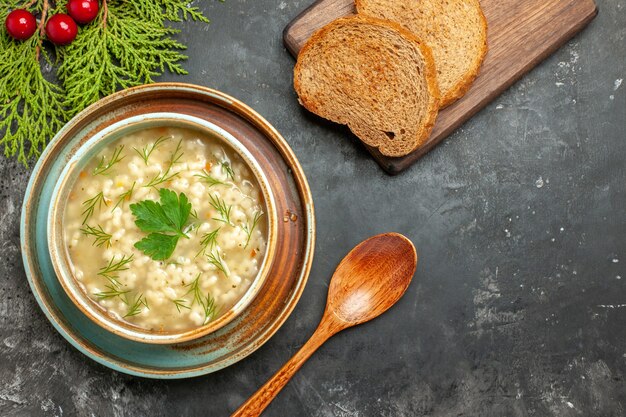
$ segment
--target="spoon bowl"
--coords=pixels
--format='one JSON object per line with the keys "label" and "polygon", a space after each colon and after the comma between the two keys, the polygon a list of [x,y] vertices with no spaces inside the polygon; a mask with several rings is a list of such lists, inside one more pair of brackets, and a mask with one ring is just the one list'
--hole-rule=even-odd
{"label": "spoon bowl", "polygon": [[355,247],[341,262],[332,277],[325,311],[319,326],[311,337],[302,347],[285,365],[230,417],[248,417],[259,416],[291,378],[317,349],[332,336],[342,330],[371,320],[385,312],[399,300],[406,291],[416,270],[417,254],[413,244],[405,237],[396,233],[387,233],[370,238]]}
{"label": "spoon bowl", "polygon": [[414,246],[406,237],[395,233],[389,233],[370,238],[356,246],[341,262],[334,273],[330,284],[325,316],[330,310],[340,320],[352,326],[371,320],[383,313],[398,301],[406,291],[411,281],[417,265],[417,254]]}

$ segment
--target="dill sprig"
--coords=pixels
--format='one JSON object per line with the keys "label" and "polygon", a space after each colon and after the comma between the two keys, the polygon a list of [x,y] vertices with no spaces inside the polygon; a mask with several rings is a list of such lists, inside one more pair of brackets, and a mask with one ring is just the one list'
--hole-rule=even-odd
{"label": "dill sprig", "polygon": [[212,320],[216,316],[218,311],[217,306],[215,300],[210,293],[207,293],[205,298],[200,296],[198,298],[204,314],[205,318],[203,324],[205,324]]}
{"label": "dill sprig", "polygon": [[111,210],[112,211],[119,206],[126,200],[127,201],[131,199],[133,194],[136,183],[136,181],[134,181],[130,189],[120,195],[116,203]]}
{"label": "dill sprig", "polygon": [[232,207],[231,205],[226,204],[226,202],[218,196],[210,193],[209,198],[209,203],[218,213],[220,217],[218,218],[212,218],[217,221],[222,222],[231,226],[234,226],[230,218]]}
{"label": "dill sprig", "polygon": [[199,285],[199,280],[201,276],[201,273],[198,273],[195,278],[191,283],[185,285],[186,288],[189,288],[188,292],[183,296],[186,296],[192,294],[193,298],[192,299],[191,305],[192,307],[193,303],[197,301],[197,295],[202,293],[201,292]]}
{"label": "dill sprig", "polygon": [[[200,289],[199,280],[201,276],[199,272],[195,279],[190,283],[185,286],[191,289],[189,289],[185,296],[192,294],[192,300],[189,306],[183,308],[191,308],[194,303],[198,303],[201,307],[205,316],[204,320],[204,324],[205,324],[215,317],[218,311],[216,303],[214,298],[208,292],[205,297]],[[174,300],[175,304],[180,300]]]}
{"label": "dill sprig", "polygon": [[128,312],[123,316],[124,318],[129,317],[135,316],[141,313],[143,307],[150,309],[146,299],[143,294],[139,294],[135,300],[131,303],[127,297],[126,303],[129,307]]}
{"label": "dill sprig", "polygon": [[128,264],[133,260],[134,255],[132,253],[130,256],[122,255],[121,259],[117,262],[115,256],[112,257],[107,266],[101,268],[97,274],[107,279],[113,286],[118,287],[121,285],[118,279],[119,277],[118,273],[121,271],[128,270],[129,268]]}
{"label": "dill sprig", "polygon": [[220,228],[203,235],[200,242],[201,249],[196,255],[196,257],[201,254],[206,255],[206,251],[208,250],[210,251],[214,249],[217,244],[217,239],[219,232],[221,228]]}
{"label": "dill sprig", "polygon": [[111,242],[112,234],[107,233],[103,230],[102,226],[98,225],[94,227],[88,225],[84,225],[80,230],[80,232],[87,236],[92,236],[94,239],[94,246],[100,247],[104,245],[107,247],[111,247]]}
{"label": "dill sprig", "polygon": [[251,239],[252,234],[258,223],[261,217],[264,213],[261,211],[257,211],[254,215],[253,219],[251,223],[247,222],[241,226],[242,230],[246,233],[247,237],[246,243],[245,244],[244,249],[247,248]]}
{"label": "dill sprig", "polygon": [[162,144],[168,140],[172,137],[165,136],[160,137],[152,144],[147,145],[140,150],[134,147],[133,148],[142,159],[146,165],[148,165],[148,161],[151,154]]}
{"label": "dill sprig", "polygon": [[221,257],[218,251],[211,251],[207,256],[208,262],[219,270],[227,277],[229,276],[229,270],[227,264]]}
{"label": "dill sprig", "polygon": [[179,313],[181,312],[181,308],[184,309],[188,309],[188,311],[191,307],[185,304],[189,301],[185,299],[174,299],[176,300],[172,300],[172,301],[176,307],[176,308]]}
{"label": "dill sprig", "polygon": [[120,156],[124,148],[124,145],[119,145],[121,146],[115,148],[111,157],[107,161],[104,155],[101,158],[97,166],[93,171],[93,175],[99,175],[107,173],[111,168],[125,158],[125,156]]}
{"label": "dill sprig", "polygon": [[107,291],[103,291],[95,293],[94,292],[94,296],[100,300],[113,298],[117,297],[121,298],[124,303],[128,303],[124,296],[131,291],[127,290],[122,290],[112,285],[106,285]]}
{"label": "dill sprig", "polygon": [[156,186],[166,182],[179,175],[179,171],[171,174],[170,173],[174,165],[179,162],[184,153],[181,149],[182,138],[178,143],[168,162],[168,167],[165,172],[161,172],[151,179],[144,187],[156,187]]}
{"label": "dill sprig", "polygon": [[169,181],[175,177],[179,175],[179,171],[172,174],[169,173],[171,169],[167,168],[169,169],[166,172],[157,174],[157,175],[150,180],[144,187],[148,188],[149,187],[155,187],[159,185]]}
{"label": "dill sprig", "polygon": [[181,150],[182,144],[182,138],[177,144],[177,145],[174,151],[171,155],[169,161],[169,166],[170,168],[174,165],[178,163],[181,158],[184,154],[185,153]]}
{"label": "dill sprig", "polygon": [[229,162],[227,161],[223,161],[219,163],[221,164],[222,172],[226,174],[227,177],[234,181],[235,174],[231,167]]}
{"label": "dill sprig", "polygon": [[194,176],[199,178],[201,179],[209,185],[209,188],[218,185],[225,185],[225,183],[217,179],[212,176],[205,170],[203,170],[201,174],[195,174]]}
{"label": "dill sprig", "polygon": [[82,224],[84,225],[89,219],[93,214],[96,208],[101,209],[102,204],[108,205],[106,200],[102,191],[91,198],[87,200],[82,203],[84,210],[81,214],[83,218]]}

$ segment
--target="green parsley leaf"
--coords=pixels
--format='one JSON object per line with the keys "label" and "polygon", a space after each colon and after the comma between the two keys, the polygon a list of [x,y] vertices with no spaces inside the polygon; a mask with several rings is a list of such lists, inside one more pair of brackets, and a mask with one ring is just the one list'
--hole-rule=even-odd
{"label": "green parsley leaf", "polygon": [[135,223],[140,230],[149,234],[133,246],[155,260],[166,260],[172,255],[180,237],[189,238],[184,231],[192,209],[187,197],[183,192],[178,195],[174,191],[164,188],[159,190],[160,202],[145,200],[129,206],[136,219]]}
{"label": "green parsley leaf", "polygon": [[174,223],[174,227],[182,233],[190,215],[192,207],[188,200],[187,196],[182,192],[178,197],[174,191],[166,189],[161,189],[159,192],[163,209],[167,217]]}
{"label": "green parsley leaf", "polygon": [[165,260],[171,257],[180,237],[177,235],[167,235],[159,233],[152,233],[135,244],[135,247],[154,260]]}

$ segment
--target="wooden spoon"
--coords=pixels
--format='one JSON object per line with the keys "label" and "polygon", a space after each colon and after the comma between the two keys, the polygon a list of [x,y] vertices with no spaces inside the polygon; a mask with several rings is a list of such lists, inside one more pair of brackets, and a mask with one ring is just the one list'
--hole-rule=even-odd
{"label": "wooden spoon", "polygon": [[312,336],[288,362],[230,417],[245,417],[259,416],[274,398],[306,361],[324,342],[340,331],[373,319],[386,311],[400,299],[408,287],[414,274],[417,263],[417,255],[413,244],[404,236],[394,233],[388,233],[375,236],[359,244],[342,260],[331,279],[325,312],[318,327]]}

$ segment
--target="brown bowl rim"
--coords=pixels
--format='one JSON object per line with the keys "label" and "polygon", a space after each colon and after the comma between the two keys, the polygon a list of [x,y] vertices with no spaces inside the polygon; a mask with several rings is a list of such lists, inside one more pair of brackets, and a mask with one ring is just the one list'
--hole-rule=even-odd
{"label": "brown bowl rim", "polygon": [[[52,196],[48,220],[48,246],[53,266],[59,282],[71,301],[92,321],[104,329],[117,335],[138,342],[152,344],[171,344],[191,341],[212,333],[227,325],[246,309],[258,294],[271,269],[275,254],[278,218],[273,193],[261,166],[254,156],[234,137],[226,132],[222,134],[203,124],[209,124],[218,129],[223,130],[212,123],[195,117],[170,111],[166,113],[148,113],[121,119],[106,127],[107,133],[98,132],[90,137],[79,147],[73,150],[70,162],[63,171],[56,184]],[[70,190],[74,183],[76,169],[85,163],[84,158],[86,154],[85,149],[92,151],[104,142],[109,142],[112,136],[117,136],[113,141],[121,139],[120,132],[133,129],[137,126],[150,123],[157,125],[177,125],[199,131],[220,141],[242,158],[257,180],[263,192],[264,205],[268,214],[268,241],[265,254],[259,271],[248,288],[237,302],[215,320],[201,326],[181,332],[150,331],[112,317],[80,288],[80,284],[71,271],[71,260],[68,254],[64,237],[63,220],[66,203],[62,197]],[[74,156],[80,152],[85,153],[80,160],[73,160]]]}
{"label": "brown bowl rim", "polygon": [[[147,93],[164,89],[172,89],[180,93],[199,94],[247,120],[259,130],[275,148],[288,169],[303,215],[301,228],[303,233],[302,251],[298,268],[293,271],[294,281],[289,294],[284,300],[283,306],[274,313],[266,328],[252,339],[241,345],[237,351],[222,356],[216,360],[208,357],[206,362],[184,367],[163,368],[140,364],[117,357],[112,351],[102,350],[79,331],[75,330],[55,304],[41,271],[37,251],[37,242],[33,240],[39,200],[38,192],[44,184],[41,176],[50,172],[63,142],[58,139],[84,122],[80,114],[67,123],[50,143],[35,166],[35,175],[31,177],[22,209],[22,219],[20,231],[23,261],[28,281],[35,298],[43,312],[56,330],[71,344],[85,355],[107,367],[133,375],[152,378],[171,379],[194,377],[217,371],[233,364],[248,356],[265,344],[282,326],[294,310],[306,286],[311,270],[315,251],[316,233],[315,208],[310,188],[301,165],[287,142],[270,123],[244,103],[228,95],[207,87],[184,83],[168,82],[133,87],[113,94],[88,107],[83,112],[94,111],[128,95]],[[187,351],[191,347],[183,346],[172,349]],[[198,350],[204,347],[198,346],[190,349]],[[201,350],[197,355],[204,355]]]}

